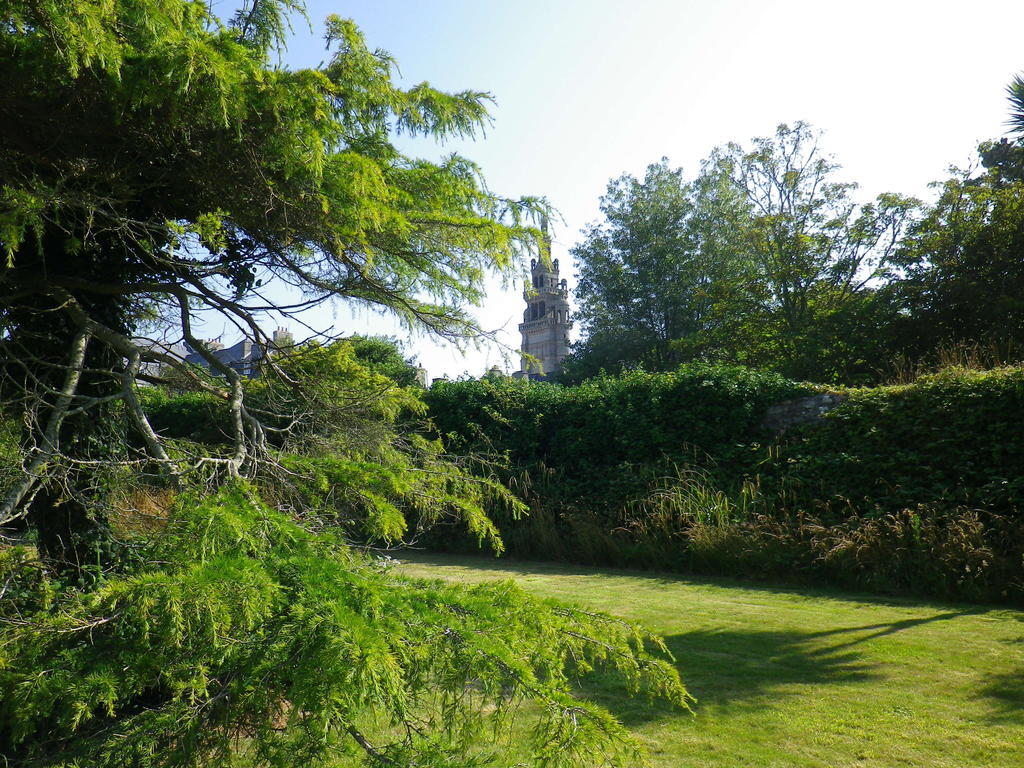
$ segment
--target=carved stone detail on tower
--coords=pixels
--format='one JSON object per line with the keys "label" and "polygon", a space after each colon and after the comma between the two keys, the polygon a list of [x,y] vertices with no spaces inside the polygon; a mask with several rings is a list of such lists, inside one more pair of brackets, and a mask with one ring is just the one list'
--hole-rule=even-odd
{"label": "carved stone detail on tower", "polygon": [[[535,379],[541,379],[558,371],[564,358],[568,354],[569,332],[572,326],[568,297],[567,281],[559,278],[559,260],[531,259],[531,284],[527,286],[523,296],[527,306],[523,322],[518,326],[522,335],[521,350],[524,354],[521,360],[521,370],[512,375],[516,378],[528,377]],[[546,245],[550,254],[549,241]]]}

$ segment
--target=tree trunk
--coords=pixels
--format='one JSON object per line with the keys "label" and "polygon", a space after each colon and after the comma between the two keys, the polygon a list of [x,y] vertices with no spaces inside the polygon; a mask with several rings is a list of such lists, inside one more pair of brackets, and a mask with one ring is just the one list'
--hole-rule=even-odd
{"label": "tree trunk", "polygon": [[[22,444],[26,465],[37,464],[41,479],[25,497],[27,524],[37,532],[40,558],[55,572],[72,573],[104,559],[109,533],[94,462],[109,460],[117,450],[118,403],[99,404],[80,414],[73,411],[88,398],[105,398],[121,388],[115,375],[125,366],[119,354],[95,339],[88,339],[62,308],[62,298],[42,291],[27,298],[5,315],[9,336],[2,342],[5,398],[21,403]],[[78,250],[68,249],[69,236],[52,228],[43,237],[38,251],[27,249],[18,255],[17,268],[31,274],[86,279],[102,273],[105,281],[117,280],[100,249]],[[122,333],[129,333],[127,306],[119,299],[80,293],[74,296],[90,317]]]}

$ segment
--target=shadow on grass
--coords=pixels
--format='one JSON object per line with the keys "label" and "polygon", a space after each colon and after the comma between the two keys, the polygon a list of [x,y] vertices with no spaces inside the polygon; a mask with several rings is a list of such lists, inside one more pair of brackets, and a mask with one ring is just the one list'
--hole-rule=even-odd
{"label": "shadow on grass", "polygon": [[[702,630],[665,637],[666,645],[676,658],[680,673],[691,694],[697,699],[695,711],[710,710],[716,713],[730,710],[767,708],[793,686],[817,686],[825,697],[829,687],[865,682],[879,677],[880,673],[855,649],[857,645],[927,623],[952,619],[971,612],[939,613],[929,617],[815,632],[747,630]],[[664,704],[626,696],[621,682],[614,674],[602,673],[589,676],[582,687],[582,694],[607,708],[625,724],[631,726],[673,715],[679,711]],[[1024,685],[1024,681],[1003,681],[1009,705],[1024,689],[1012,686]]]}
{"label": "shadow on grass", "polygon": [[[846,643],[836,646],[822,646],[817,633],[731,630],[702,630],[665,637],[666,644],[675,657],[681,675],[689,691],[697,700],[695,711],[709,709],[764,708],[783,693],[782,689],[791,685],[842,685],[869,680],[877,676],[857,652],[845,649]],[[648,701],[642,697],[628,698],[621,681],[614,673],[596,673],[588,677],[581,688],[583,695],[607,708],[626,725],[631,726],[677,714],[678,710],[658,701]]]}
{"label": "shadow on grass", "polygon": [[1024,724],[1024,668],[1011,672],[988,676],[979,692],[980,696],[993,708],[988,718],[994,722],[1017,724]]}
{"label": "shadow on grass", "polygon": [[945,621],[965,616],[985,614],[985,609],[973,609],[970,610],[951,611],[926,617],[908,619],[854,627],[831,629],[809,634],[808,637],[819,638],[843,635],[853,635],[857,633],[868,633],[853,637],[832,647],[833,651],[856,645],[896,633],[900,631],[939,621]]}

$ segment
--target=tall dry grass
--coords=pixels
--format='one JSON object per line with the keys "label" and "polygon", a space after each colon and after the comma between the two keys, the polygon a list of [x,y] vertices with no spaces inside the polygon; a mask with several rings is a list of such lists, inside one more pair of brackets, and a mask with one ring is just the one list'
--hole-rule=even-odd
{"label": "tall dry grass", "polygon": [[903,354],[895,356],[883,369],[879,370],[880,379],[883,384],[904,385],[912,384],[922,377],[951,369],[984,371],[1022,363],[1024,359],[1024,348],[1012,339],[1006,340],[985,339],[979,340],[950,342],[944,343],[931,352],[923,356],[913,357]]}

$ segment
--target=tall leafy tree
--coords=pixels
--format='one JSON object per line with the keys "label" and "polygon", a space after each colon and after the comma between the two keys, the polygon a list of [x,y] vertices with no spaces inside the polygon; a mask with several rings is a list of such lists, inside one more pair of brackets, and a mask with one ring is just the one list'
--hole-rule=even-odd
{"label": "tall leafy tree", "polygon": [[[875,334],[878,325],[871,320],[869,296],[882,282],[898,244],[918,204],[916,200],[891,193],[879,195],[875,202],[860,205],[852,197],[857,185],[835,180],[839,165],[819,148],[819,134],[804,122],[779,126],[773,136],[754,139],[750,150],[731,143],[722,152],[723,161],[729,165],[734,182],[748,203],[748,215],[741,225],[740,243],[755,264],[756,302],[744,320],[757,326],[757,337],[747,337],[751,347],[757,350],[760,360],[792,376],[828,379],[859,361],[857,353],[837,370],[824,362],[833,350],[850,340]],[[831,325],[835,332],[821,339],[821,331]]]}
{"label": "tall leafy tree", "polygon": [[587,335],[566,365],[569,374],[595,373],[600,367],[614,368],[639,363],[656,370],[671,367],[706,345],[719,320],[719,306],[740,283],[744,272],[743,254],[726,246],[727,237],[719,217],[727,215],[732,190],[724,184],[717,168],[707,168],[696,181],[686,181],[681,169],[672,169],[666,159],[648,167],[643,180],[626,174],[610,182],[600,204],[603,220],[590,226],[572,253],[579,267],[578,314]]}
{"label": "tall leafy tree", "polygon": [[855,185],[835,180],[839,166],[818,148],[819,135],[805,123],[779,126],[774,136],[754,139],[749,149],[733,143],[714,150],[692,183],[663,163],[651,166],[643,182],[628,176],[613,181],[601,203],[605,221],[590,228],[574,254],[580,266],[579,313],[589,334],[565,367],[578,375],[633,362],[660,369],[694,358],[720,359],[773,368],[792,376],[822,380],[850,380],[867,374],[883,352],[876,340],[896,309],[875,291],[885,281],[893,254],[919,203],[895,194],[881,194],[874,202],[861,205],[853,197]]}
{"label": "tall leafy tree", "polygon": [[[540,237],[528,218],[544,206],[494,197],[471,162],[457,155],[435,163],[402,156],[391,141],[396,131],[440,138],[474,134],[486,119],[487,93],[397,87],[388,55],[368,48],[354,23],[333,17],[327,21],[328,59],[319,69],[291,71],[272,64],[293,0],[251,0],[227,23],[213,16],[205,0],[7,0],[0,4],[0,83],[0,378],[6,411],[22,426],[22,471],[2,490],[0,525],[21,524],[36,536],[38,559],[21,547],[0,547],[0,739],[6,764],[17,766],[200,766],[241,760],[254,765],[471,765],[489,758],[479,736],[503,732],[524,697],[539,704],[525,753],[546,765],[636,762],[628,735],[608,713],[571,695],[570,680],[600,663],[621,670],[630,685],[685,704],[685,693],[658,640],[627,623],[532,599],[510,585],[466,589],[411,581],[350,548],[328,509],[340,497],[365,512],[378,539],[401,535],[406,509],[455,509],[465,520],[481,511],[458,473],[434,449],[393,440],[388,422],[414,395],[392,395],[396,382],[360,368],[351,347],[309,349],[296,360],[265,359],[260,382],[250,384],[196,335],[197,312],[216,312],[255,344],[271,345],[257,320],[263,313],[289,314],[338,297],[391,311],[408,323],[454,339],[475,331],[463,308],[481,299],[486,272],[508,270]],[[227,443],[211,446],[170,439],[153,428],[139,382],[194,391],[222,413]],[[153,528],[117,533],[106,519],[116,506],[157,508]],[[298,510],[267,485],[270,466],[323,503]],[[208,362],[210,375],[182,365],[169,345],[184,340]],[[301,297],[289,307],[275,306],[263,292],[272,279],[292,285]],[[310,441],[339,458],[326,466],[301,451]],[[140,339],[144,320],[177,329],[164,336]],[[146,502],[115,496],[127,478]],[[382,421],[370,445],[366,436],[373,417]],[[331,416],[348,413],[352,429]]]}
{"label": "tall leafy tree", "polygon": [[897,255],[898,274],[887,291],[901,310],[890,330],[891,345],[910,361],[933,360],[952,354],[969,352],[987,364],[1024,360],[1024,269],[1020,255],[1024,246],[1024,146],[1019,137],[1024,131],[1024,80],[1018,75],[1008,87],[1011,126],[1015,135],[981,143],[978,148],[979,168],[955,170],[954,176],[941,184],[939,197],[909,234]]}
{"label": "tall leafy tree", "polygon": [[1015,144],[990,142],[981,146],[981,155],[988,168],[980,175],[963,172],[943,183],[939,198],[909,235],[899,253],[900,275],[889,290],[903,310],[892,327],[893,345],[911,360],[934,358],[939,350],[973,346],[992,363],[1024,358],[1024,265],[1020,257],[1024,244],[1024,177],[1010,150],[1020,149]]}

